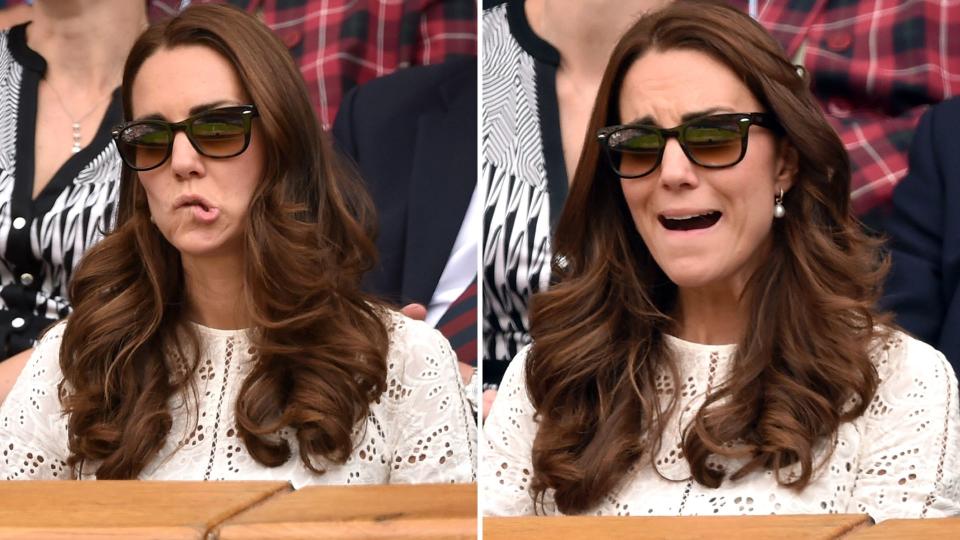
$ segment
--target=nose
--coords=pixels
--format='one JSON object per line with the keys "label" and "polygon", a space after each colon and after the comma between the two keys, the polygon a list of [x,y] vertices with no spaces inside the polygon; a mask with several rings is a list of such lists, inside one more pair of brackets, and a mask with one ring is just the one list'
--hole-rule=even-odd
{"label": "nose", "polygon": [[184,132],[175,132],[173,140],[170,159],[172,172],[179,179],[187,179],[201,176],[205,173],[202,157],[193,146]]}
{"label": "nose", "polygon": [[675,138],[671,138],[666,141],[660,166],[659,178],[661,185],[668,189],[692,188],[697,186],[699,182],[695,171],[695,167],[683,151],[679,142]]}

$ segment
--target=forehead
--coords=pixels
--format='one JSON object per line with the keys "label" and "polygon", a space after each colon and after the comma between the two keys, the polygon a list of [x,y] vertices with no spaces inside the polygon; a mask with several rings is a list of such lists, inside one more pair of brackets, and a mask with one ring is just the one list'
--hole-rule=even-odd
{"label": "forehead", "polygon": [[212,48],[200,45],[184,45],[167,48],[160,48],[144,61],[134,80],[131,92],[131,104],[134,118],[156,113],[170,120],[179,120],[186,116],[192,106],[223,101],[241,103],[249,102],[239,76],[230,61]]}
{"label": "forehead", "polygon": [[666,51],[651,50],[636,60],[627,70],[619,96],[620,121],[625,123],[649,117],[662,126],[669,127],[679,124],[684,114],[714,109],[730,112],[755,112],[763,110],[759,102],[746,86],[730,68],[705,53],[692,50],[675,49]]}

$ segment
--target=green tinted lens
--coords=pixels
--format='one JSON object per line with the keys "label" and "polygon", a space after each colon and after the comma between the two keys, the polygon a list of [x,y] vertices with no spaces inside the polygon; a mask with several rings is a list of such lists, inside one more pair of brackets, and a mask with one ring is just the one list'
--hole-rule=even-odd
{"label": "green tinted lens", "polygon": [[656,166],[662,147],[662,138],[658,132],[640,127],[629,127],[617,131],[609,135],[608,142],[609,148],[619,162],[618,171],[620,175],[626,177],[643,175],[651,171]]}
{"label": "green tinted lens", "polygon": [[192,138],[202,152],[211,157],[226,157],[235,155],[243,151],[247,139],[248,129],[248,124],[240,112],[213,111],[195,119],[191,125],[191,132]]}
{"label": "green tinted lens", "polygon": [[125,160],[135,168],[140,169],[150,168],[162,162],[165,158],[171,142],[171,132],[163,125],[151,123],[137,123],[129,126],[121,132],[118,142],[118,148]]}
{"label": "green tinted lens", "polygon": [[696,162],[701,165],[712,166],[726,166],[736,162],[740,158],[743,138],[740,127],[736,120],[727,120],[719,121],[707,118],[700,122],[688,125],[684,131],[683,136],[687,150]]}

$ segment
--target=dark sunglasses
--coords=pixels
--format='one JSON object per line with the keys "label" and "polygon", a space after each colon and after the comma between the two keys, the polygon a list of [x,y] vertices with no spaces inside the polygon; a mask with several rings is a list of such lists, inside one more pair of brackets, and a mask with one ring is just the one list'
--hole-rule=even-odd
{"label": "dark sunglasses", "polygon": [[762,113],[732,113],[712,115],[696,118],[670,129],[649,125],[621,125],[602,128],[597,133],[597,138],[604,149],[611,167],[620,178],[638,178],[652,173],[661,163],[666,142],[670,138],[676,138],[685,154],[694,164],[708,168],[721,168],[733,166],[742,160],[746,153],[750,125],[756,125],[775,130],[778,126],[772,114]]}
{"label": "dark sunglasses", "polygon": [[158,120],[145,120],[129,122],[115,128],[111,133],[122,159],[127,166],[137,171],[147,171],[160,166],[170,157],[176,132],[183,131],[198,154],[213,158],[229,158],[243,153],[249,145],[252,119],[258,115],[256,108],[252,105],[226,107],[204,111],[189,117],[183,121],[174,123]]}

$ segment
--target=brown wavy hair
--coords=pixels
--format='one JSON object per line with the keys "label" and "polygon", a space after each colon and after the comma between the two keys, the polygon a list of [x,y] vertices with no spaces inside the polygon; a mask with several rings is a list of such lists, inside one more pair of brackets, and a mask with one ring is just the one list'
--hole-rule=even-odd
{"label": "brown wavy hair", "polygon": [[[881,325],[888,319],[873,308],[886,267],[875,242],[865,235],[850,210],[850,163],[841,141],[825,120],[801,71],[789,62],[777,42],[762,27],[734,8],[713,2],[680,1],[640,19],[619,41],[606,68],[570,194],[555,231],[554,286],[531,301],[532,346],[524,375],[540,426],[532,448],[533,476],[530,489],[540,508],[549,489],[560,512],[575,513],[589,510],[624,479],[630,467],[646,455],[651,465],[660,447],[666,419],[676,409],[676,395],[661,403],[654,378],[663,369],[679,382],[678,369],[663,336],[674,330],[677,288],[656,263],[636,230],[617,178],[604,161],[594,135],[600,127],[620,123],[619,92],[627,69],[646,52],[682,49],[702,52],[730,68],[783,127],[780,134],[800,157],[795,182],[785,198],[786,218],[774,220],[771,252],[765,264],[752,275],[740,300],[748,307],[749,322],[735,352],[730,378],[712,390],[683,433],[683,453],[696,483],[717,488],[729,472],[734,480],[760,470],[776,470],[779,483],[801,490],[812,478],[815,443],[836,433],[839,424],[862,415],[877,388],[878,376],[868,356],[872,341],[885,331]],[[711,455],[749,459],[743,467],[731,472],[707,464]],[[800,475],[783,477],[781,467],[799,463]]]}
{"label": "brown wavy hair", "polygon": [[[255,364],[242,386],[235,406],[236,430],[254,459],[265,466],[279,466],[291,458],[291,447],[275,433],[286,426],[295,432],[303,465],[321,474],[316,457],[342,464],[352,452],[352,428],[368,414],[369,404],[385,390],[387,336],[383,310],[359,290],[360,275],[374,265],[372,207],[357,178],[339,165],[330,141],[321,130],[300,74],[285,48],[266,26],[244,12],[227,6],[196,5],[168,21],[149,28],[135,43],[126,63],[123,78],[124,117],[131,118],[131,88],[141,66],[155,51],[194,44],[217,51],[232,64],[259,113],[257,136],[263,136],[265,173],[253,196],[244,230],[243,303],[249,314]],[[135,479],[164,443],[173,423],[167,400],[179,392],[194,392],[200,339],[186,319],[185,281],[179,254],[150,221],[146,196],[135,172],[124,167],[114,230],[87,253],[77,268],[69,290],[74,307],[67,324],[60,351],[62,403],[69,418],[69,464],[75,468],[85,462],[100,462],[95,475],[101,479]]]}

